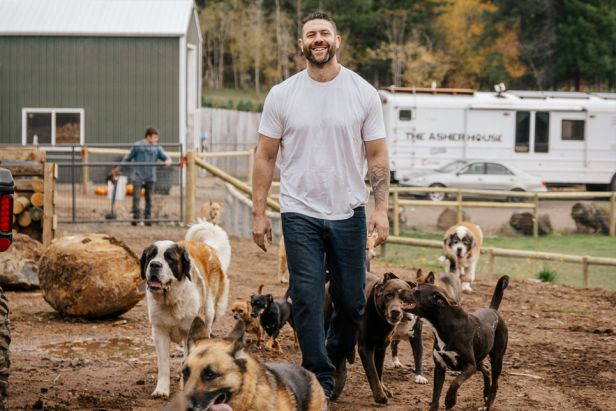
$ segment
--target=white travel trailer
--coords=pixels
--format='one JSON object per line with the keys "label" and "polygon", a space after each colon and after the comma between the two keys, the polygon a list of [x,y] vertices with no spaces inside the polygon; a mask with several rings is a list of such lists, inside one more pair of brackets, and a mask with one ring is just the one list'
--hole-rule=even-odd
{"label": "white travel trailer", "polygon": [[383,106],[393,178],[398,179],[419,170],[433,169],[457,159],[491,159],[504,161],[545,180],[550,185],[585,184],[607,187],[616,192],[616,93],[547,92],[529,91],[479,92],[463,89],[428,89],[392,87],[379,91]]}

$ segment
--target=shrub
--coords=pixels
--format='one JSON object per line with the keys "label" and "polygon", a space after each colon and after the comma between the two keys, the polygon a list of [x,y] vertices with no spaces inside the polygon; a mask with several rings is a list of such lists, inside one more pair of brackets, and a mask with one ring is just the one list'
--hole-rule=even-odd
{"label": "shrub", "polygon": [[202,107],[214,107],[214,104],[212,100],[210,99],[206,99],[204,96],[202,99]]}
{"label": "shrub", "polygon": [[537,277],[540,281],[553,283],[555,280],[556,276],[556,272],[551,270],[548,266],[544,266],[542,270],[538,272]]}
{"label": "shrub", "polygon": [[252,111],[253,107],[253,103],[251,101],[247,100],[240,100],[237,105],[237,110],[242,111]]}

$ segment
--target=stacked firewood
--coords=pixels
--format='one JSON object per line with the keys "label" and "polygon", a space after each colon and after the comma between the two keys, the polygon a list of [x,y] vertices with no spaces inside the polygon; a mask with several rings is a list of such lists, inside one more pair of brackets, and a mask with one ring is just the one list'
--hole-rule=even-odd
{"label": "stacked firewood", "polygon": [[13,227],[16,232],[20,232],[40,241],[42,241],[42,235],[43,227],[42,227],[44,212],[44,184],[42,179],[36,178],[28,179],[18,180],[16,185],[14,198],[13,211]]}

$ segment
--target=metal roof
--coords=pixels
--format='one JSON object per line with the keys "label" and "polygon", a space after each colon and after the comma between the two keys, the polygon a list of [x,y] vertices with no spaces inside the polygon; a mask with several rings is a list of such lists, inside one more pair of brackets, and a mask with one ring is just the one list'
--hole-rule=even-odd
{"label": "metal roof", "polygon": [[580,99],[586,99],[591,98],[589,94],[582,92],[574,92],[552,91],[541,91],[519,90],[508,90],[507,93],[514,95],[520,98],[538,99],[555,98]]}
{"label": "metal roof", "polygon": [[0,35],[29,35],[74,36],[82,35],[93,36],[157,36],[172,37],[184,35],[187,31],[188,25],[193,12],[193,0],[0,0]]}

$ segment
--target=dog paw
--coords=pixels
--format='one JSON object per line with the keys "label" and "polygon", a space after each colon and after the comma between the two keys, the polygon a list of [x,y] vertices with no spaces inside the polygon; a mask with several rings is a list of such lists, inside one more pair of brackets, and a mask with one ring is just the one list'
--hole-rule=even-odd
{"label": "dog paw", "polygon": [[388,403],[388,399],[386,394],[385,393],[381,393],[379,394],[375,394],[374,397],[374,401],[379,404],[386,404]]}
{"label": "dog paw", "polygon": [[427,378],[419,374],[415,376],[415,383],[418,384],[426,384],[428,383],[428,379]]}
{"label": "dog paw", "polygon": [[383,385],[383,390],[385,394],[388,398],[392,398],[393,396],[393,395],[392,391],[388,389],[384,386]]}
{"label": "dog paw", "polygon": [[396,356],[396,358],[392,360],[392,366],[395,368],[406,368],[406,366],[402,364],[398,358]]}
{"label": "dog paw", "polygon": [[151,394],[153,398],[168,399],[169,399],[169,390],[167,389],[162,389],[156,388],[154,392]]}
{"label": "dog paw", "polygon": [[453,393],[448,392],[445,399],[445,407],[446,409],[450,409],[454,407],[456,404],[456,395]]}

